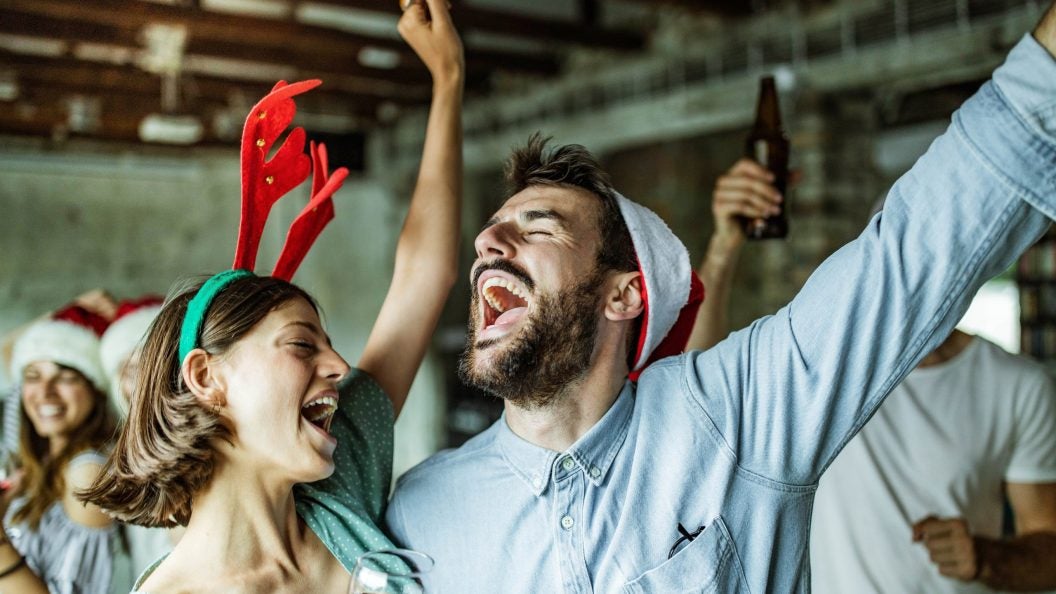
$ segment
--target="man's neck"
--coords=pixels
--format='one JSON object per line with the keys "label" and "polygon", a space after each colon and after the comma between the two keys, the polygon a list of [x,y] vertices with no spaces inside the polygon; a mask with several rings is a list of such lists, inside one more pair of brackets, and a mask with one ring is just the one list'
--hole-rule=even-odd
{"label": "man's neck", "polygon": [[522,408],[506,400],[505,405],[506,423],[515,434],[532,444],[555,451],[564,451],[590,430],[609,410],[619,395],[626,380],[627,366],[614,363],[618,358],[602,356],[597,357],[585,376],[568,384],[543,408]]}
{"label": "man's neck", "polygon": [[944,363],[955,357],[966,349],[973,339],[972,335],[967,334],[958,330],[954,330],[950,336],[933,351],[923,358],[917,367],[924,368],[939,365]]}

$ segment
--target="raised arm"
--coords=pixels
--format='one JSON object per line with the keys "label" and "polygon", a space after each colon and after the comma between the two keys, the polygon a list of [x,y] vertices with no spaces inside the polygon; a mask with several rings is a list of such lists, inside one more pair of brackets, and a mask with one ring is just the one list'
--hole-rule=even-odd
{"label": "raised arm", "polygon": [[428,346],[444,304],[457,276],[457,257],[460,233],[460,208],[462,188],[462,135],[461,114],[464,67],[462,44],[451,20],[445,0],[428,0],[427,6],[419,0],[409,6],[399,22],[399,31],[429,69],[433,80],[433,94],[419,174],[407,216],[397,244],[393,279],[358,366],[373,376],[392,401],[395,411],[399,413]]}
{"label": "raised arm", "polygon": [[1056,59],[1056,4],[1054,4],[1046,13],[1033,33],[1034,38],[1046,49]]}
{"label": "raised arm", "polygon": [[891,190],[882,213],[876,215],[861,235],[823,262],[788,306],[733,335],[709,351],[690,355],[690,387],[744,469],[783,483],[812,484],[896,384],[949,334],[982,283],[1007,267],[1044,232],[1056,210],[1056,113],[1051,109],[1056,97],[1056,30],[1052,8],[1037,32],[1041,43],[1026,35],[992,79],[956,113],[950,128]]}
{"label": "raised arm", "polygon": [[701,306],[686,350],[706,350],[720,342],[729,333],[728,310],[733,277],[746,236],[741,223],[741,217],[764,218],[778,213],[783,198],[772,184],[773,176],[769,171],[750,159],[741,159],[716,181],[713,195],[712,208],[716,229],[709,240],[706,253],[697,271],[707,291],[707,297]]}

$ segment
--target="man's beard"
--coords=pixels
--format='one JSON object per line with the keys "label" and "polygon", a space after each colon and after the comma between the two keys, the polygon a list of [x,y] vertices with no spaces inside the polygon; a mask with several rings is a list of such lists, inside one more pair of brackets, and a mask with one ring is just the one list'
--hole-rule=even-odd
{"label": "man's beard", "polygon": [[518,336],[484,369],[478,369],[478,358],[482,350],[504,348],[493,341],[477,342],[477,331],[480,319],[479,294],[474,291],[466,347],[459,361],[459,377],[464,383],[489,392],[524,409],[539,409],[551,404],[569,384],[585,375],[590,366],[598,327],[598,290],[604,276],[596,271],[585,281],[557,294],[538,295],[533,304],[534,314],[524,320]]}

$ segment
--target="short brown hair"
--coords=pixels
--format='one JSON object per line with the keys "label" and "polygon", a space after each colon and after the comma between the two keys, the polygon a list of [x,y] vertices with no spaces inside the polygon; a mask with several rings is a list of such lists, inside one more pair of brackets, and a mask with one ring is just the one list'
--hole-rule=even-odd
{"label": "short brown hair", "polygon": [[[214,439],[230,439],[230,434],[218,415],[201,404],[184,383],[178,353],[180,331],[188,303],[206,279],[199,279],[188,286],[186,282],[175,285],[148,333],[140,353],[141,366],[135,380],[128,418],[120,433],[115,447],[94,485],[77,495],[83,500],[97,505],[119,520],[139,525],[169,527],[188,524],[193,496],[211,479],[214,463]],[[318,311],[317,303],[306,292],[291,283],[271,277],[253,277],[241,278],[225,288],[212,302],[202,326],[200,347],[212,355],[222,356],[273,310],[296,298],[303,298]]]}
{"label": "short brown hair", "polygon": [[505,178],[511,196],[532,185],[566,185],[585,189],[598,198],[600,204],[598,222],[600,240],[597,261],[601,271],[615,270],[624,272],[637,270],[637,261],[630,233],[620,212],[615,193],[608,175],[600,166],[592,154],[582,145],[574,144],[559,146],[549,150],[547,146],[551,139],[536,132],[530,137],[525,145],[513,151],[505,164]]}

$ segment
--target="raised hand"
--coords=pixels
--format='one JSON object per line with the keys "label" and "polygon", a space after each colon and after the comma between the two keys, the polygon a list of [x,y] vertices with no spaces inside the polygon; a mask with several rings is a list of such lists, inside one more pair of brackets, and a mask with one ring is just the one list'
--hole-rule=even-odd
{"label": "raised hand", "polygon": [[435,82],[455,80],[460,82],[464,69],[463,45],[451,19],[447,0],[401,0],[401,6],[405,9],[398,23],[399,33],[418,55],[429,70]]}
{"label": "raised hand", "polygon": [[743,219],[765,218],[779,213],[783,197],[772,184],[774,177],[772,173],[751,159],[743,158],[737,162],[723,175],[716,182],[713,194],[712,210],[715,218],[715,239],[730,247],[738,247],[747,239],[743,226]]}
{"label": "raised hand", "polygon": [[111,322],[116,317],[118,306],[117,302],[105,289],[97,288],[84,293],[78,296],[73,300],[73,304],[81,307],[90,312],[100,316]]}
{"label": "raised hand", "polygon": [[1056,58],[1056,2],[1053,2],[1048,9],[1033,34],[1036,39],[1045,47],[1054,58]]}

